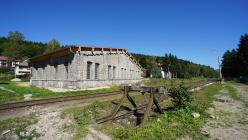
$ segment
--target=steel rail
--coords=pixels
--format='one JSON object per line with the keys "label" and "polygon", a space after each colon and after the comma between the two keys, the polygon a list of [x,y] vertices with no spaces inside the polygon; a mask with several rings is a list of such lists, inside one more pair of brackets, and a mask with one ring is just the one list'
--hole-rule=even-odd
{"label": "steel rail", "polygon": [[106,97],[110,96],[119,95],[120,93],[120,91],[114,91],[112,92],[98,93],[82,95],[70,96],[58,97],[48,98],[33,100],[10,103],[1,104],[0,107],[0,111],[12,109],[16,108],[29,107],[27,106],[41,105],[53,103],[68,101],[77,100],[81,100],[92,99],[102,97]]}

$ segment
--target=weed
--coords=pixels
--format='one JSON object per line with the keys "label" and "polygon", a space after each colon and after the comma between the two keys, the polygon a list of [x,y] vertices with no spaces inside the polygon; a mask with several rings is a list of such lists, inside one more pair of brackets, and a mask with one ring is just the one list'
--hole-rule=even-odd
{"label": "weed", "polygon": [[26,129],[29,125],[37,123],[38,120],[37,119],[35,115],[36,114],[29,114],[31,115],[21,117],[13,118],[14,119],[1,120],[0,123],[0,132],[3,132],[5,130],[11,130],[15,128],[15,132],[19,139],[25,139],[30,140],[34,138],[34,137],[38,137],[40,136],[35,130],[35,129],[28,133]]}
{"label": "weed", "polygon": [[[204,139],[208,136],[201,133],[200,129],[204,124],[207,120],[208,116],[206,112],[205,113],[206,109],[210,107],[213,100],[213,96],[218,93],[218,92],[222,87],[218,84],[214,84],[208,88],[193,94],[193,101],[189,105],[184,108],[179,109],[175,110],[167,110],[164,114],[160,115],[157,119],[151,118],[149,120],[143,127],[138,128],[134,128],[130,126],[125,126],[116,129],[112,129],[112,134],[114,139],[132,139],[130,140],[145,139],[153,140],[162,139],[176,139],[183,136],[189,136],[193,139]],[[202,115],[198,118],[193,118],[192,112],[198,112]]]}
{"label": "weed", "polygon": [[86,126],[91,123],[92,123],[93,119],[94,118],[98,117],[99,113],[99,109],[103,108],[107,105],[101,102],[95,102],[93,103],[88,105],[84,107],[77,107],[71,108],[64,110],[61,114],[61,118],[65,118],[67,115],[72,114],[75,122],[75,126],[76,132],[74,136],[74,139],[78,139],[85,136],[87,132],[88,131]]}
{"label": "weed", "polygon": [[232,98],[236,100],[240,100],[240,96],[237,94],[237,90],[229,84],[225,84],[227,85],[224,85],[224,88],[228,90],[228,95]]}
{"label": "weed", "polygon": [[185,108],[188,103],[192,100],[192,96],[191,92],[188,92],[188,91],[184,86],[180,85],[179,87],[175,87],[171,88],[169,92],[171,94],[169,94],[172,99],[172,103],[173,102],[175,107],[178,108]]}
{"label": "weed", "polygon": [[238,122],[241,124],[246,125],[248,125],[248,120],[239,120]]}

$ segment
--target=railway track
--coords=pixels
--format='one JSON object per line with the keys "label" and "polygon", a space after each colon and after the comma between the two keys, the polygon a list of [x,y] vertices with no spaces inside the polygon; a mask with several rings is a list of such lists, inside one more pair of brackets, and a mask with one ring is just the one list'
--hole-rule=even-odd
{"label": "railway track", "polygon": [[53,103],[69,101],[76,100],[81,100],[92,99],[102,97],[106,97],[120,94],[120,91],[112,91],[114,92],[99,93],[83,95],[71,96],[61,97],[49,98],[39,99],[37,100],[23,101],[11,103],[8,103],[0,105],[0,111],[13,109],[15,108],[19,108],[32,106],[37,105],[41,105]]}
{"label": "railway track", "polygon": [[[98,98],[102,97],[106,97],[120,94],[122,92],[120,91],[112,91],[114,92],[99,93],[83,95],[71,96],[60,97],[48,98],[34,100],[26,101],[22,101],[18,102],[10,103],[1,104],[0,107],[0,112],[5,110],[9,110],[11,109],[27,107],[37,105],[41,105],[54,103],[61,102],[77,100],[82,100]],[[198,87],[200,87],[199,84]]]}

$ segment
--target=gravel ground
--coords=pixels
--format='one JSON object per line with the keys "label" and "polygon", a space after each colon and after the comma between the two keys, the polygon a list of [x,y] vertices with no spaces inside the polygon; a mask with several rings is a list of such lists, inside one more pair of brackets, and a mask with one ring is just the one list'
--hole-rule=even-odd
{"label": "gravel ground", "polygon": [[241,100],[235,100],[231,98],[227,95],[228,91],[223,91],[225,90],[219,91],[224,94],[215,97],[215,101],[213,103],[213,107],[209,108],[208,112],[212,118],[207,121],[206,125],[202,128],[203,133],[209,135],[210,140],[211,139],[217,140],[215,139],[222,140],[247,140],[248,138],[248,109],[246,105],[246,104],[248,100],[248,95],[247,91],[248,87],[247,85],[233,84],[233,85],[237,90],[238,93],[241,98]]}

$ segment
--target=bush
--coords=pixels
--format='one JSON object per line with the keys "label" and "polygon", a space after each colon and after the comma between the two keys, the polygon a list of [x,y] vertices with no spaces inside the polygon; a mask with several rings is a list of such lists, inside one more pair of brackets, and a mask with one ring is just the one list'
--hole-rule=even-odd
{"label": "bush", "polygon": [[10,74],[11,73],[11,69],[7,68],[0,68],[0,73],[3,74]]}
{"label": "bush", "polygon": [[22,75],[17,77],[19,78],[23,81],[25,82],[29,82],[30,80],[30,75],[28,74],[26,75]]}
{"label": "bush", "polygon": [[175,107],[178,108],[185,108],[192,99],[192,95],[191,92],[188,91],[187,88],[181,85],[179,87],[175,87],[170,89],[169,94],[172,99],[172,101]]}
{"label": "bush", "polygon": [[240,82],[243,83],[248,83],[248,76],[241,76],[240,78]]}

